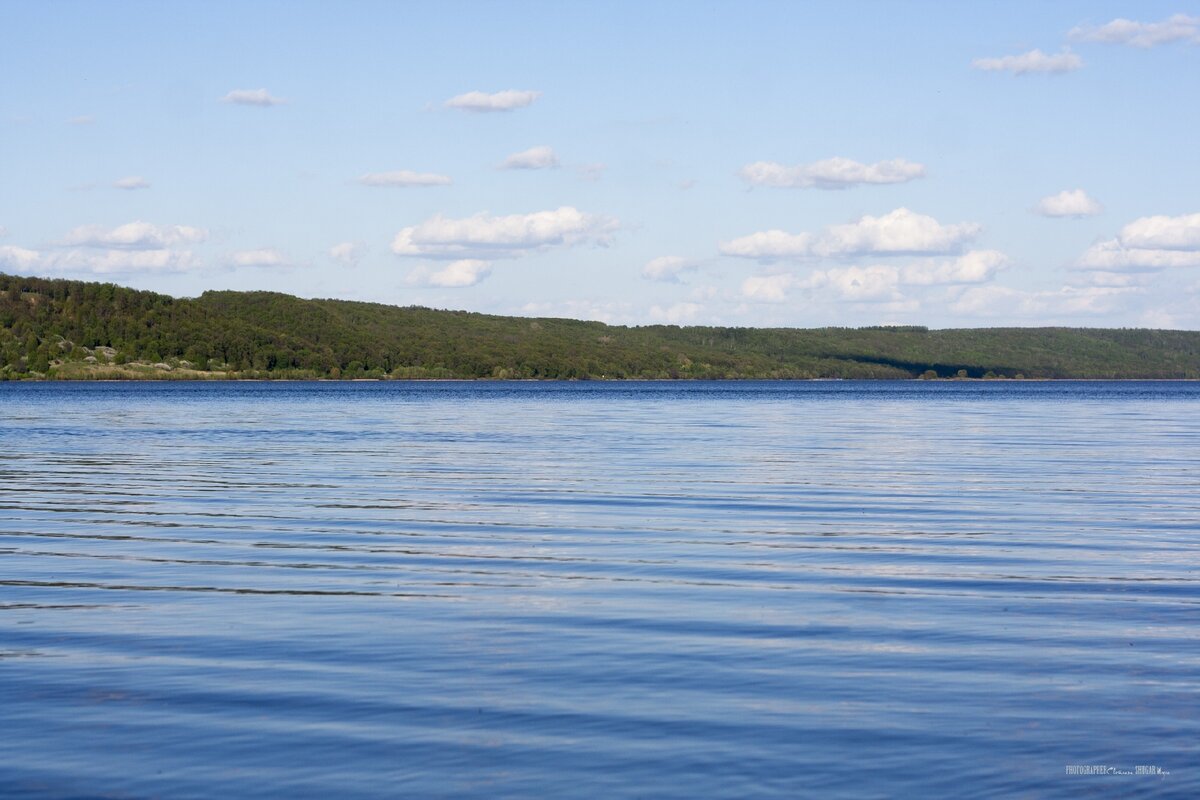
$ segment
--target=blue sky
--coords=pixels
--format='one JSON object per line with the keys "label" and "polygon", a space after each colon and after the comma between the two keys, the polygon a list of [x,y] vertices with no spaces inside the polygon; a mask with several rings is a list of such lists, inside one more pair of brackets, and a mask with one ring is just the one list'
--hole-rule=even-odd
{"label": "blue sky", "polygon": [[0,57],[0,271],[108,281],[181,295],[232,288],[514,314],[580,317],[627,323],[820,326],[901,323],[939,327],[1047,324],[1200,328],[1200,7],[1183,3],[436,3],[38,3],[0,2],[0,25],[9,34]]}

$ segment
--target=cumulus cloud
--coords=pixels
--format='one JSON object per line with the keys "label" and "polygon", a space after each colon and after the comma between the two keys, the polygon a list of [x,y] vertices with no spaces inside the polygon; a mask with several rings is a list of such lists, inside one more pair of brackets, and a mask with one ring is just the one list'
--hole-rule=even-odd
{"label": "cumulus cloud", "polygon": [[482,258],[486,259],[515,257],[550,248],[586,244],[607,245],[618,225],[617,219],[584,213],[573,207],[565,206],[554,210],[504,216],[494,216],[484,212],[465,218],[455,219],[437,215],[417,225],[404,228],[393,238],[392,249],[398,256],[442,259]]}
{"label": "cumulus cloud", "polygon": [[906,288],[981,284],[993,279],[997,271],[1008,264],[1005,254],[992,250],[976,250],[954,259],[927,259],[900,266],[889,264],[841,267],[813,270],[804,278],[783,274],[753,276],[744,280],[740,291],[744,299],[759,302],[785,302],[790,289],[796,289],[822,293],[835,300],[859,303],[890,303],[889,310],[914,310],[919,303],[903,294]]}
{"label": "cumulus cloud", "polygon": [[285,99],[273,96],[264,88],[258,89],[237,89],[231,91],[221,98],[221,102],[242,105],[249,105],[263,107],[269,107],[283,104],[287,102]]}
{"label": "cumulus cloud", "polygon": [[552,147],[544,145],[532,147],[524,151],[509,155],[500,166],[501,169],[514,169],[531,170],[560,167],[559,160]]}
{"label": "cumulus cloud", "polygon": [[1170,268],[1182,268],[1200,266],[1200,213],[1177,216],[1154,216],[1141,218],[1124,226],[1115,238],[1097,243],[1089,248],[1076,263],[1077,268],[1112,272],[1131,271],[1154,271]]}
{"label": "cumulus cloud", "polygon": [[244,267],[278,267],[290,265],[287,257],[278,250],[271,248],[260,248],[231,252],[226,258],[226,263],[230,266],[237,268]]}
{"label": "cumulus cloud", "polygon": [[410,273],[409,282],[428,286],[444,288],[465,288],[478,284],[491,274],[492,267],[489,262],[478,259],[461,259],[452,262],[437,270],[426,267],[417,268]]}
{"label": "cumulus cloud", "polygon": [[1173,329],[1179,326],[1176,316],[1162,309],[1150,309],[1142,313],[1140,317],[1140,322],[1143,326],[1163,330]]}
{"label": "cumulus cloud", "polygon": [[1036,213],[1050,217],[1072,217],[1079,218],[1098,215],[1103,212],[1103,207],[1082,189],[1067,190],[1042,198],[1035,209]]}
{"label": "cumulus cloud", "polygon": [[949,308],[955,313],[973,316],[1025,316],[1043,319],[1050,314],[1069,316],[1111,313],[1124,305],[1129,296],[1143,291],[1134,287],[1065,286],[1058,290],[1028,291],[999,286],[972,287],[961,294]]}
{"label": "cumulus cloud", "polygon": [[1156,271],[1169,268],[1182,268],[1200,266],[1200,251],[1183,251],[1148,248],[1134,248],[1124,245],[1118,238],[1098,243],[1088,248],[1076,264],[1078,268],[1111,271],[1131,270],[1136,271]]}
{"label": "cumulus cloud", "polygon": [[332,246],[329,250],[329,256],[335,260],[347,266],[353,266],[357,264],[361,256],[361,248],[355,242],[343,242]]}
{"label": "cumulus cloud", "polygon": [[113,183],[113,187],[124,190],[133,190],[146,189],[150,187],[150,183],[140,176],[129,176],[117,180]]}
{"label": "cumulus cloud", "polygon": [[704,307],[700,304],[692,302],[681,302],[665,307],[654,304],[649,310],[649,316],[653,321],[679,325],[694,320]]}
{"label": "cumulus cloud", "polygon": [[973,60],[971,64],[973,68],[985,71],[1006,71],[1016,75],[1035,73],[1050,74],[1059,74],[1079,70],[1084,64],[1079,56],[1065,49],[1060,54],[1048,55],[1037,48],[1025,53],[1000,57],[978,58]]}
{"label": "cumulus cloud", "polygon": [[1074,274],[1068,280],[1068,284],[1076,286],[1111,287],[1135,287],[1147,285],[1151,273],[1141,272],[1132,273],[1128,272],[1110,272],[1094,270]]}
{"label": "cumulus cloud", "polygon": [[947,261],[924,261],[907,265],[901,269],[901,279],[904,284],[916,286],[925,286],[981,283],[993,279],[997,271],[1008,265],[1008,258],[1004,253],[994,250],[973,250],[955,259]]}
{"label": "cumulus cloud", "polygon": [[643,267],[641,274],[646,279],[665,282],[679,282],[680,273],[687,270],[695,269],[696,265],[679,256],[663,256],[651,260]]}
{"label": "cumulus cloud", "polygon": [[40,265],[42,255],[37,251],[11,245],[1,245],[0,250],[0,266],[17,271],[26,272],[34,269]]}
{"label": "cumulus cloud", "polygon": [[109,229],[96,225],[79,226],[68,233],[62,243],[69,246],[139,250],[148,250],[168,248],[176,245],[201,242],[207,238],[208,232],[201,228],[178,225],[156,225],[139,220]]}
{"label": "cumulus cloud", "polygon": [[835,157],[807,164],[788,166],[774,162],[761,161],[746,165],[739,172],[739,176],[750,185],[793,188],[815,188],[833,190],[866,184],[892,184],[912,181],[925,175],[925,165],[901,159],[896,159],[869,164],[864,164],[847,158]]}
{"label": "cumulus cloud", "polygon": [[859,302],[895,302],[904,300],[901,287],[917,286],[921,287],[977,284],[990,281],[998,270],[1007,264],[1007,257],[997,250],[972,251],[952,260],[925,260],[900,267],[889,265],[855,266],[814,271],[808,278],[795,284],[801,288],[831,290],[838,299]]}
{"label": "cumulus cloud", "polygon": [[1127,248],[1117,240],[1110,240],[1093,246],[1087,250],[1078,265],[1087,269],[1114,270],[1137,270],[1154,271],[1170,268],[1183,268],[1200,266],[1200,251],[1176,251],[1160,249]]}
{"label": "cumulus cloud", "polygon": [[768,261],[784,259],[801,258],[812,255],[812,247],[815,237],[811,233],[790,234],[777,229],[758,232],[719,244],[719,252],[724,255]]}
{"label": "cumulus cloud", "polygon": [[385,172],[363,174],[358,178],[358,182],[366,186],[379,187],[422,187],[452,185],[452,179],[444,175],[433,173],[420,173],[408,170],[398,170]]}
{"label": "cumulus cloud", "polygon": [[938,254],[955,252],[980,232],[981,226],[975,223],[940,224],[935,218],[900,208],[880,217],[864,216],[855,222],[827,227],[819,234],[805,233],[791,234],[778,230],[759,232],[718,245],[720,252],[725,255],[768,261],[812,257],[830,257]]}
{"label": "cumulus cloud", "polygon": [[895,266],[878,265],[863,267],[856,266],[815,271],[809,278],[799,284],[803,288],[831,288],[839,299],[855,301],[894,301],[902,299],[898,289],[900,281],[900,272]]}
{"label": "cumulus cloud", "polygon": [[1128,246],[1140,248],[1193,251],[1200,251],[1200,213],[1173,217],[1167,216],[1154,216],[1141,218],[1125,226],[1120,233],[1119,239]]}
{"label": "cumulus cloud", "polygon": [[473,91],[453,97],[445,102],[446,107],[475,112],[506,112],[529,106],[542,95],[541,91],[521,90],[515,90],[511,89],[494,93],[486,93],[478,91]]}
{"label": "cumulus cloud", "polygon": [[529,302],[520,308],[519,313],[526,316],[535,315],[541,317],[594,320],[612,324],[634,322],[629,302],[606,302],[600,303],[590,300],[566,300],[553,303]]}
{"label": "cumulus cloud", "polygon": [[754,302],[779,303],[786,301],[787,297],[787,291],[797,282],[793,275],[786,274],[777,274],[762,276],[751,276],[745,279],[741,286],[741,297]]}
{"label": "cumulus cloud", "polygon": [[1100,26],[1090,26],[1084,25],[1073,28],[1068,35],[1071,40],[1115,44],[1123,44],[1144,49],[1180,41],[1200,42],[1200,17],[1183,14],[1176,14],[1161,22],[1148,23],[1119,18]]}
{"label": "cumulus cloud", "polygon": [[52,247],[42,251],[10,246],[0,248],[0,265],[43,274],[72,273],[118,274],[181,272],[200,269],[204,266],[191,251],[178,247],[204,241],[208,234],[204,229],[179,225],[157,225],[138,221],[110,228],[98,225],[81,226],[74,229]]}
{"label": "cumulus cloud", "polygon": [[190,251],[163,249],[124,250],[112,249],[103,250],[85,249],[58,250],[44,253],[19,247],[3,246],[0,250],[0,266],[28,272],[47,274],[87,273],[94,274],[118,274],[184,272],[196,269],[201,266]]}
{"label": "cumulus cloud", "polygon": [[989,286],[969,289],[962,294],[950,307],[955,313],[964,314],[996,314],[1009,312],[1029,293],[1007,287],[995,286]]}
{"label": "cumulus cloud", "polygon": [[881,217],[865,216],[853,223],[832,226],[826,229],[814,246],[814,252],[818,255],[941,253],[952,252],[979,233],[981,226],[975,223],[942,224],[932,217],[915,213],[905,208],[899,208]]}
{"label": "cumulus cloud", "polygon": [[119,273],[187,272],[202,266],[190,250],[155,249],[151,250],[108,250],[96,252],[72,251],[52,254],[46,261],[46,267],[54,271],[85,271],[98,274]]}

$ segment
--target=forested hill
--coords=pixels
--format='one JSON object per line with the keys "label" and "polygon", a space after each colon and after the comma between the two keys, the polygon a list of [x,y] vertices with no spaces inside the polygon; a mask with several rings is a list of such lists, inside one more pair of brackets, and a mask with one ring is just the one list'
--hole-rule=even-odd
{"label": "forested hill", "polygon": [[916,327],[773,329],[659,326],[627,327],[564,319],[533,319],[332,300],[309,300],[267,292],[209,292],[190,300],[105,284],[0,275],[0,378],[459,378],[909,378],[913,377],[1084,378],[1200,378],[1200,332],[1127,329],[1013,328],[932,330]]}

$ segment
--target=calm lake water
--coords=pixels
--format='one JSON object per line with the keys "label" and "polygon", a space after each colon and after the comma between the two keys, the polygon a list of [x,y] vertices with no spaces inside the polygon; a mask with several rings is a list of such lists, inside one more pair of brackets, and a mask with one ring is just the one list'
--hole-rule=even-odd
{"label": "calm lake water", "polygon": [[[110,798],[539,797],[1200,797],[1200,385],[1179,383],[705,383],[460,383],[0,384],[0,797]],[[1158,767],[1170,775],[1067,775],[1067,766]]]}

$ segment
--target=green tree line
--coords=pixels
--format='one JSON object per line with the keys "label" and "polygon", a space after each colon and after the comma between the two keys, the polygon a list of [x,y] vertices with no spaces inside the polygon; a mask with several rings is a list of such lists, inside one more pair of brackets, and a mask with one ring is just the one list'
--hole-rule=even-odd
{"label": "green tree line", "polygon": [[985,378],[1200,378],[1200,332],[1133,329],[1044,328],[993,328],[933,330],[915,326],[817,329],[650,326],[617,326],[567,319],[513,317],[335,300],[310,300],[269,292],[207,292],[196,298],[180,298],[103,283],[0,275],[0,379],[130,377],[624,379],[667,378]]}

